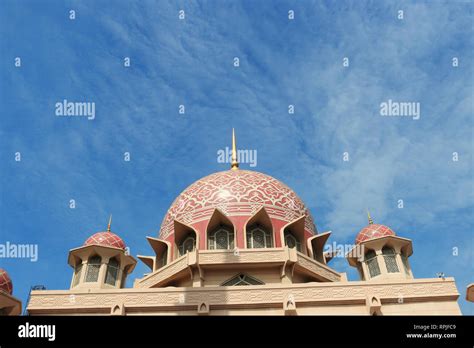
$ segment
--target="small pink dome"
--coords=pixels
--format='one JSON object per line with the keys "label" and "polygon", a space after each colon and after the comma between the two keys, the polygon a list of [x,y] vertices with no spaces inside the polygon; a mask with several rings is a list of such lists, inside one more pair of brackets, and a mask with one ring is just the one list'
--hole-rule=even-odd
{"label": "small pink dome", "polygon": [[113,233],[108,231],[106,232],[100,232],[96,233],[90,237],[85,241],[84,246],[92,245],[96,245],[112,247],[123,249],[125,249],[126,246],[124,242],[120,237]]}
{"label": "small pink dome", "polygon": [[0,291],[6,292],[7,293],[11,295],[13,291],[13,285],[11,280],[8,274],[5,270],[0,268]]}
{"label": "small pink dome", "polygon": [[361,242],[387,236],[394,236],[396,235],[394,231],[388,227],[384,225],[378,224],[374,224],[372,223],[363,228],[358,234],[356,238],[356,244],[360,244]]}

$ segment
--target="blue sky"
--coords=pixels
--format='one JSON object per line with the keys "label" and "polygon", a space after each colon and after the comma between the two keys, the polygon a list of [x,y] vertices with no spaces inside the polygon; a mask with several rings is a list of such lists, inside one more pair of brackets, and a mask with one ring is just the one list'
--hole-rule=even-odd
{"label": "blue sky", "polygon": [[[41,1],[0,1],[0,99],[2,106],[0,129],[0,242],[39,244],[39,260],[0,259],[0,266],[8,270],[14,282],[14,294],[25,302],[30,285],[43,284],[49,289],[68,289],[72,272],[67,263],[67,250],[81,245],[91,234],[106,227],[109,213],[114,215],[113,230],[123,238],[134,254],[151,254],[145,236],[156,236],[169,205],[184,188],[204,175],[229,168],[217,161],[217,151],[230,145],[231,128],[236,128],[238,146],[259,152],[256,170],[272,175],[294,189],[311,210],[319,231],[333,231],[330,242],[352,243],[358,231],[367,224],[365,209],[369,208],[375,221],[392,227],[400,236],[413,239],[414,253],[410,260],[416,278],[431,278],[439,271],[456,278],[463,314],[474,314],[474,304],[464,301],[466,285],[473,282],[473,67],[472,2],[466,1],[339,1],[335,2],[315,1]],[[96,119],[56,117],[54,105],[62,100],[96,102]],[[379,105],[388,100],[421,103],[421,119],[380,116]],[[344,259],[334,259],[330,265],[355,280],[357,276]],[[147,270],[140,262],[127,284]],[[123,67],[124,56],[131,58],[131,67]],[[69,20],[69,10],[76,10],[76,20]],[[289,104],[295,105],[295,114],[287,114]],[[295,11],[295,20],[288,20],[288,10]],[[124,152],[130,152],[131,162],[124,162]],[[459,67],[452,67],[453,56],[459,59]],[[178,113],[179,104],[185,105],[185,115]],[[76,201],[76,209],[69,209],[70,198]],[[179,20],[178,11],[185,10],[185,20]],[[404,10],[404,20],[397,19],[398,10]],[[15,162],[14,153],[21,152],[21,162]],[[21,57],[21,67],[15,67],[15,57]],[[234,56],[241,60],[238,69],[233,64]],[[343,57],[349,57],[349,67],[343,67]],[[350,161],[343,161],[343,152],[348,152]],[[453,162],[453,152],[458,152],[459,160]],[[403,210],[396,205],[403,198]]]}

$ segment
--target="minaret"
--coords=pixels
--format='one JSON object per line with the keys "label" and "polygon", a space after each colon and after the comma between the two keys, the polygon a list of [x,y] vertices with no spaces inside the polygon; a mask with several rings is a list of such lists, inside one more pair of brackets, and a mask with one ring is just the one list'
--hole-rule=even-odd
{"label": "minaret", "polygon": [[235,132],[233,127],[232,132],[232,157],[231,170],[238,170],[239,168],[239,164],[237,158],[237,152],[236,145]]}
{"label": "minaret", "polygon": [[97,288],[101,289],[122,288],[125,286],[125,282],[126,276],[132,272],[136,264],[136,260],[128,254],[126,246],[123,240],[117,235],[111,231],[112,215],[110,215],[106,231],[102,232],[98,232],[89,237],[81,247],[70,250],[68,260],[69,265],[74,269],[74,271],[70,289],[86,289]]}
{"label": "minaret", "polygon": [[350,265],[358,269],[361,280],[374,280],[409,279],[413,278],[413,274],[407,258],[412,255],[412,244],[411,240],[397,236],[392,229],[384,225],[374,223],[368,210],[367,211],[368,225],[361,230],[358,234],[355,241],[356,245],[346,256]]}

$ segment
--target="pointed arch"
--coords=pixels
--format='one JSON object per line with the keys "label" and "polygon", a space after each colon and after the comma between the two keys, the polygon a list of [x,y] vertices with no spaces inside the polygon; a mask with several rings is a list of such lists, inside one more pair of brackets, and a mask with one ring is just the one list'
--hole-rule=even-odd
{"label": "pointed arch", "polygon": [[[237,243],[236,238],[236,230],[234,225],[230,219],[218,209],[216,208],[213,213],[209,221],[205,231],[205,235],[206,249],[234,249]],[[215,238],[222,237],[223,243],[219,244]],[[222,244],[227,244],[227,248],[224,248]]]}
{"label": "pointed arch", "polygon": [[322,263],[327,264],[334,254],[334,250],[332,253],[328,253],[324,254],[323,249],[324,251],[324,246],[332,231],[328,231],[309,237],[307,240],[307,245],[308,255],[317,261]]}
{"label": "pointed arch", "polygon": [[261,207],[252,217],[248,219],[244,226],[243,232],[244,238],[244,247],[249,248],[250,241],[248,239],[249,235],[254,228],[260,228],[262,229],[271,236],[271,245],[265,247],[275,247],[276,243],[273,225],[270,218],[268,213],[265,208],[266,207]]}
{"label": "pointed arch", "polygon": [[149,267],[151,271],[154,271],[155,269],[156,258],[157,257],[153,256],[137,255],[137,258],[141,261],[148,267]]}
{"label": "pointed arch", "polygon": [[[307,250],[304,236],[304,232],[306,215],[303,215],[282,227],[280,231],[280,236],[283,246],[287,244],[287,240],[289,240],[288,236],[290,236],[296,240],[296,242],[299,246],[299,251],[303,252],[303,253],[307,254]],[[298,248],[297,245],[296,245],[293,246]]]}
{"label": "pointed arch", "polygon": [[[154,261],[152,270],[154,271],[171,262],[172,251],[171,243],[167,241],[157,238],[147,236],[146,238],[155,253]],[[146,264],[148,263],[144,261]],[[150,261],[147,262],[150,263]]]}
{"label": "pointed arch", "polygon": [[189,251],[194,250],[199,247],[199,235],[196,230],[192,227],[186,224],[175,219],[174,222],[174,239],[173,258],[176,259],[181,256],[185,254]]}

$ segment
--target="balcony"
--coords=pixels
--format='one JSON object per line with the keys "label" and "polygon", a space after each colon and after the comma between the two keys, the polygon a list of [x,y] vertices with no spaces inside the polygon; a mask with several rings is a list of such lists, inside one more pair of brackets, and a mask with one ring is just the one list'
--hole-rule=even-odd
{"label": "balcony", "polygon": [[285,247],[286,248],[251,249],[229,250],[196,250],[178,258],[167,265],[149,274],[143,278],[135,281],[134,288],[142,288],[159,287],[173,280],[186,275],[186,272],[192,279],[194,270],[232,267],[238,265],[244,267],[254,266],[269,267],[280,267],[284,273],[287,266],[291,266],[291,273],[298,271],[314,281],[323,282],[336,282],[341,281],[341,275],[327,266],[299,252],[294,249]]}

